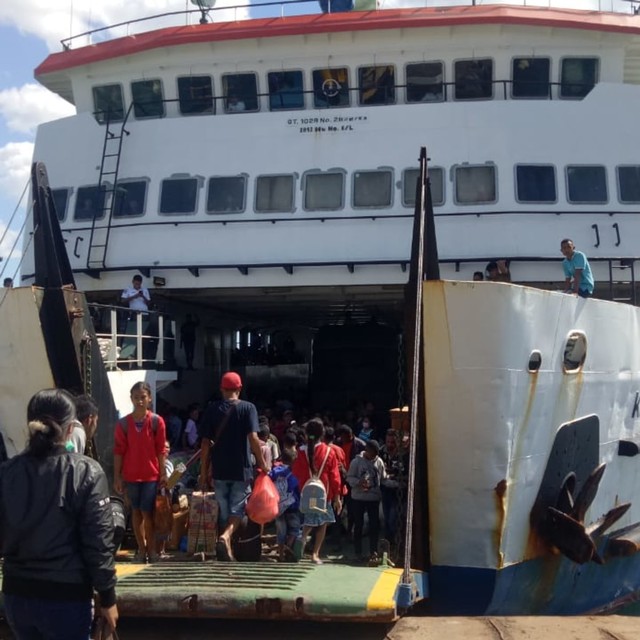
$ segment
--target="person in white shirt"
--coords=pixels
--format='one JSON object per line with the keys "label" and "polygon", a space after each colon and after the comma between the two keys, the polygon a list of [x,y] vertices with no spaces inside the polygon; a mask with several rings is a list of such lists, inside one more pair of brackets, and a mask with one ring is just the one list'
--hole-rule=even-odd
{"label": "person in white shirt", "polygon": [[148,311],[148,304],[150,301],[150,295],[148,289],[142,287],[142,282],[143,278],[139,275],[135,275],[132,280],[132,286],[124,289],[121,295],[121,301],[127,304],[131,310],[138,311]]}

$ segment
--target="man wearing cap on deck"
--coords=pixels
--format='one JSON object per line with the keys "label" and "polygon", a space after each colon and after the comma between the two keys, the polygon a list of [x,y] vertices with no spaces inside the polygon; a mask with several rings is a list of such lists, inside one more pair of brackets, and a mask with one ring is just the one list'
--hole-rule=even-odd
{"label": "man wearing cap on deck", "polygon": [[251,492],[252,470],[250,452],[254,454],[258,467],[267,472],[271,469],[264,459],[258,436],[259,426],[257,409],[252,403],[238,399],[243,385],[241,378],[236,372],[227,372],[221,377],[220,390],[223,400],[210,404],[205,411],[200,427],[200,434],[202,438],[201,461],[201,487],[206,488],[209,483],[209,476],[213,478],[214,489],[219,509],[219,521],[223,528],[216,547],[216,553],[219,560],[229,561],[234,559],[231,547],[231,538],[244,516],[246,502]]}

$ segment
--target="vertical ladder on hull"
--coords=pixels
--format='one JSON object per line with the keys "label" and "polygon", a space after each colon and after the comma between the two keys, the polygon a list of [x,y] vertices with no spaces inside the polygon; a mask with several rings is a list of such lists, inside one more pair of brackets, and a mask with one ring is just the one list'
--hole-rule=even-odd
{"label": "vertical ladder on hull", "polygon": [[609,260],[609,283],[611,300],[622,302],[626,302],[636,306],[636,288],[634,259],[621,259],[619,260]]}
{"label": "vertical ladder on hull", "polygon": [[104,268],[112,223],[113,211],[120,201],[117,196],[118,175],[124,137],[129,135],[129,131],[125,127],[132,108],[132,103],[122,119],[115,122],[111,119],[111,114],[107,113],[104,121],[105,131],[99,177],[98,182],[103,210],[96,212],[92,219],[87,259],[87,270],[92,271],[98,271]]}

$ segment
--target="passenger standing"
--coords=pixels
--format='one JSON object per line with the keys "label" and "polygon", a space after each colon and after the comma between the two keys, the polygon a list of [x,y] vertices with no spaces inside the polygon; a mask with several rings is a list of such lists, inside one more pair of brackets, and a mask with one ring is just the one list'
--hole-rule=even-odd
{"label": "passenger standing", "polygon": [[134,311],[148,311],[148,305],[150,301],[150,295],[148,289],[142,287],[143,278],[139,275],[135,275],[132,280],[132,286],[123,290],[121,296],[121,301],[127,304],[130,309]]}
{"label": "passenger standing", "polygon": [[323,441],[323,423],[318,419],[313,419],[306,423],[307,444],[300,447],[298,454],[292,465],[292,470],[297,479],[302,492],[306,483],[315,473],[319,473],[319,478],[324,486],[327,494],[327,512],[316,512],[303,515],[303,529],[302,540],[304,544],[312,528],[316,530],[312,555],[312,561],[316,564],[322,564],[320,553],[326,534],[327,525],[336,522],[336,514],[340,513],[342,504],[341,499],[341,481],[335,452]]}
{"label": "passenger standing", "polygon": [[561,242],[561,252],[564,256],[562,264],[565,277],[565,293],[571,293],[587,299],[592,296],[595,284],[591,269],[586,255],[582,252],[576,250],[573,241],[569,239],[563,239]]}
{"label": "passenger standing", "polygon": [[194,320],[191,314],[187,314],[185,320],[180,329],[180,341],[181,345],[184,349],[187,369],[192,370],[194,369],[193,365],[196,336],[196,330],[200,320]]}
{"label": "passenger standing", "polygon": [[196,403],[192,403],[188,409],[188,417],[183,436],[183,449],[192,451],[196,450],[199,437],[197,424],[200,414],[200,406]]}
{"label": "passenger standing", "polygon": [[98,463],[90,458],[64,450],[76,413],[74,399],[63,390],[50,389],[37,392],[28,403],[27,416],[30,436],[26,450],[0,466],[0,537],[2,541],[4,613],[16,638],[88,640],[92,620],[92,600],[94,588],[99,593],[102,615],[111,629],[115,629],[118,617],[115,589],[116,581],[113,540],[114,526],[106,476]]}
{"label": "passenger standing", "polygon": [[347,480],[351,488],[351,506],[354,525],[354,548],[357,559],[362,561],[362,544],[364,517],[366,512],[369,525],[369,561],[373,563],[378,561],[377,554],[380,524],[379,519],[379,510],[382,497],[381,486],[386,476],[384,464],[379,455],[379,443],[375,440],[369,440],[366,445],[364,452],[353,460],[348,471]]}
{"label": "passenger standing", "polygon": [[77,419],[69,441],[73,446],[73,451],[84,454],[89,450],[92,450],[92,440],[97,430],[98,414],[98,407],[94,400],[90,396],[85,395],[75,398]]}
{"label": "passenger standing", "polygon": [[236,372],[227,372],[221,378],[220,389],[223,399],[208,406],[204,413],[200,429],[202,441],[201,450],[201,472],[200,483],[203,488],[209,487],[209,478],[213,478],[215,494],[219,509],[219,521],[224,528],[216,546],[216,553],[219,560],[228,561],[234,560],[231,544],[232,535],[239,526],[245,513],[246,502],[251,492],[251,481],[253,476],[250,454],[254,454],[258,467],[267,472],[271,469],[264,460],[258,436],[258,416],[256,408],[252,403],[239,399],[242,387],[241,377]]}
{"label": "passenger standing", "polygon": [[133,412],[117,423],[115,429],[114,460],[114,490],[122,495],[124,482],[132,510],[132,522],[138,548],[133,561],[144,563],[147,559],[151,563],[158,559],[155,547],[153,511],[158,487],[166,485],[165,457],[166,429],[164,419],[148,410],[152,400],[150,385],[145,382],[138,382],[131,389],[131,399],[134,408]]}
{"label": "passenger standing", "polygon": [[281,462],[276,464],[268,474],[276,486],[280,495],[279,512],[276,521],[276,537],[279,561],[283,562],[288,560],[297,561],[301,550],[297,554],[295,549],[301,546],[301,515],[299,511],[300,495],[300,487],[297,479],[291,470],[294,459],[288,451],[283,451]]}

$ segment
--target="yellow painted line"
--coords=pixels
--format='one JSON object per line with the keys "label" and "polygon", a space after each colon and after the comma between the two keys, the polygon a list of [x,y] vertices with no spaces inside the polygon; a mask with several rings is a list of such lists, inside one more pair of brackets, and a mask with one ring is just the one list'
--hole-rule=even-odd
{"label": "yellow painted line", "polygon": [[130,563],[124,564],[120,563],[116,563],[116,571],[117,577],[121,578],[126,576],[133,575],[145,569],[149,565],[143,564],[138,564]]}
{"label": "yellow painted line", "polygon": [[402,573],[402,569],[387,569],[382,572],[370,593],[367,602],[367,610],[384,610],[395,609],[396,604],[394,598]]}

